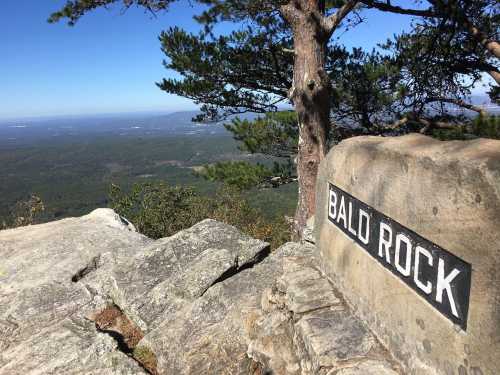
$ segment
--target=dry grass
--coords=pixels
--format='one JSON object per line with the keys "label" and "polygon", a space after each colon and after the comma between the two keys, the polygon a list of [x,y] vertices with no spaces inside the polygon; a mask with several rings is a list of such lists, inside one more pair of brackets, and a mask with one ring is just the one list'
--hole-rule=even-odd
{"label": "dry grass", "polygon": [[133,356],[150,374],[154,375],[158,375],[157,364],[157,360],[156,356],[148,347],[144,346],[137,346],[133,352]]}
{"label": "dry grass", "polygon": [[115,305],[110,305],[93,316],[93,320],[98,328],[103,331],[114,333],[119,345],[121,346],[121,350],[130,355],[148,371],[151,375],[158,375],[156,355],[146,346],[137,346],[144,336],[142,331]]}
{"label": "dry grass", "polygon": [[94,320],[98,328],[102,330],[113,331],[121,335],[126,346],[127,346],[131,352],[144,336],[141,330],[119,309],[115,306],[109,306],[94,316]]}

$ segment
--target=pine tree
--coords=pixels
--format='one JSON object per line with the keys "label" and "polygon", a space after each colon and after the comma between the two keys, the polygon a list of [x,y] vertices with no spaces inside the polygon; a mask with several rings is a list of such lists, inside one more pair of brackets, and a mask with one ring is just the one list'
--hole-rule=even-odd
{"label": "pine tree", "polygon": [[[159,37],[166,56],[165,66],[180,73],[182,79],[166,79],[158,84],[161,89],[189,98],[200,104],[204,118],[219,119],[239,113],[254,112],[263,114],[277,110],[280,103],[292,102],[297,117],[298,139],[296,160],[299,191],[299,201],[295,219],[297,232],[301,231],[308,217],[314,213],[317,170],[329,147],[333,120],[359,121],[361,128],[377,132],[379,122],[391,118],[398,118],[395,128],[410,121],[427,130],[440,122],[427,119],[423,110],[429,103],[458,104],[466,108],[468,104],[459,100],[459,94],[467,91],[467,84],[458,82],[460,74],[474,74],[480,69],[453,71],[440,57],[447,45],[434,42],[444,34],[459,47],[460,37],[468,42],[463,62],[472,56],[480,56],[479,62],[491,64],[488,72],[495,78],[499,72],[492,63],[497,61],[500,55],[498,47],[498,6],[495,0],[427,0],[428,8],[422,7],[421,1],[414,1],[416,8],[404,8],[387,1],[357,0],[197,0],[207,8],[196,18],[202,27],[200,34],[192,34],[175,27],[167,30]],[[332,42],[332,35],[342,27],[350,28],[363,21],[360,12],[365,8],[415,16],[421,20],[409,37],[402,36],[397,41],[395,50],[400,56],[394,61],[384,56],[368,55],[355,51],[351,54]],[[66,17],[72,25],[87,12],[97,8],[120,3],[126,8],[136,5],[154,13],[167,10],[175,0],[72,0],[60,11],[50,16],[51,23]],[[427,70],[416,69],[416,58],[423,50],[427,56],[438,58],[437,63],[430,64]],[[213,29],[221,22],[232,22],[236,30],[221,36]],[[442,77],[455,84],[432,85]],[[459,51],[456,46],[449,56]],[[362,77],[358,82],[352,77]]]}

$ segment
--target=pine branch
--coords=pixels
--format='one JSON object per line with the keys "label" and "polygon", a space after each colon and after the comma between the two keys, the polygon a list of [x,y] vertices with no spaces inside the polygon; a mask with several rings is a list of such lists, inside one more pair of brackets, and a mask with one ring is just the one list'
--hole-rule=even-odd
{"label": "pine branch", "polygon": [[364,4],[370,8],[375,8],[382,11],[388,12],[405,15],[409,15],[425,17],[435,17],[438,15],[430,8],[423,10],[404,8],[390,4],[390,1],[384,2],[369,0],[360,0],[360,2]]}
{"label": "pine branch", "polygon": [[454,104],[454,105],[473,111],[478,113],[481,115],[486,116],[487,112],[482,107],[476,106],[470,103],[468,103],[460,99],[451,98],[437,97],[431,97],[427,99],[427,103],[437,102]]}
{"label": "pine branch", "polygon": [[[493,56],[500,60],[500,41],[489,38],[484,31],[479,28],[467,15],[463,9],[458,5],[454,6],[438,0],[428,0],[436,9],[442,9],[440,16],[443,17],[452,17],[458,22],[462,24],[469,33],[476,41],[479,44],[489,52]],[[448,9],[448,13],[444,11]]]}
{"label": "pine branch", "polygon": [[443,129],[450,130],[455,129],[461,126],[464,126],[464,124],[458,123],[452,123],[440,121],[435,121],[431,119],[423,118],[418,117],[414,120],[424,126],[420,129],[420,134],[428,134],[434,129]]}
{"label": "pine branch", "polygon": [[349,0],[340,8],[333,14],[325,18],[324,17],[323,27],[329,36],[330,36],[341,23],[350,12],[354,10],[359,3],[359,0]]}

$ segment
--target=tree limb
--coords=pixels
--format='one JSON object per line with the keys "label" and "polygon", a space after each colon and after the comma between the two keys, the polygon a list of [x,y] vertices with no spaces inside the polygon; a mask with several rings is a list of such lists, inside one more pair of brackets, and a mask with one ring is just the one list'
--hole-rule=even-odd
{"label": "tree limb", "polygon": [[408,123],[409,122],[417,123],[424,126],[418,131],[422,134],[427,134],[433,129],[454,129],[459,126],[463,126],[463,124],[456,123],[452,123],[441,121],[437,121],[432,119],[421,117],[411,113],[408,113],[402,118],[391,124],[386,126],[386,129],[395,130]]}
{"label": "tree limb", "polygon": [[334,31],[341,23],[346,16],[359,4],[359,0],[349,0],[340,8],[333,14],[325,18],[324,19],[323,26],[326,32],[331,35]]}
{"label": "tree limb", "polygon": [[270,185],[274,188],[279,188],[277,187],[299,181],[297,176],[271,176],[267,178],[266,178],[264,182],[260,185],[261,188],[267,186],[265,185]]}
{"label": "tree limb", "polygon": [[[382,2],[374,0],[359,0],[364,4],[370,8],[375,8],[382,11],[400,14],[411,15],[430,18],[446,18],[447,16],[441,12],[437,12],[430,8],[423,10],[403,8],[398,6],[391,5],[390,2]],[[471,36],[481,45],[494,56],[500,60],[500,43],[495,40],[489,39],[487,35],[474,25],[470,21],[466,15],[460,10],[460,16],[461,20]],[[430,2],[434,4],[436,2]]]}
{"label": "tree limb", "polygon": [[407,15],[411,15],[425,17],[437,17],[438,15],[430,8],[423,10],[404,8],[397,6],[391,5],[389,1],[385,2],[376,1],[372,0],[360,0],[360,2],[364,4],[370,8],[375,8],[382,11],[400,14]]}
{"label": "tree limb", "polygon": [[450,66],[450,69],[455,72],[465,74],[470,74],[472,70],[477,70],[481,72],[484,72],[490,75],[496,82],[496,83],[500,85],[500,71],[493,65],[489,63],[481,61],[457,61]]}
{"label": "tree limb", "polygon": [[408,123],[409,119],[407,116],[404,117],[387,126],[387,128],[392,129],[396,129]]}
{"label": "tree limb", "polygon": [[499,71],[495,69],[496,70],[491,70],[487,72],[497,83],[498,84],[500,85],[500,73]]}
{"label": "tree limb", "polygon": [[[482,46],[491,54],[498,59],[500,59],[500,43],[496,40],[491,39],[481,30],[475,25],[473,23],[464,11],[460,6],[451,7],[451,9],[449,12],[456,21],[463,24],[470,35]],[[445,9],[450,5],[445,2],[436,0],[428,0],[438,9]],[[445,17],[444,11],[440,10],[440,17]]]}
{"label": "tree limb", "polygon": [[470,103],[468,103],[460,99],[451,98],[437,97],[431,97],[427,99],[427,103],[438,102],[450,103],[463,108],[479,113],[481,115],[485,116],[488,114],[487,113],[482,107],[476,106]]}
{"label": "tree limb", "polygon": [[423,134],[427,134],[433,129],[454,129],[458,127],[458,126],[462,126],[464,124],[454,124],[441,121],[435,121],[428,119],[418,117],[420,118],[415,118],[415,121],[423,125],[424,125],[424,127],[420,129],[420,133]]}
{"label": "tree limb", "polygon": [[471,35],[475,38],[477,42],[498,59],[500,59],[500,43],[497,41],[488,38],[483,32],[473,25],[472,25],[468,19],[464,17],[465,19],[465,25]]}

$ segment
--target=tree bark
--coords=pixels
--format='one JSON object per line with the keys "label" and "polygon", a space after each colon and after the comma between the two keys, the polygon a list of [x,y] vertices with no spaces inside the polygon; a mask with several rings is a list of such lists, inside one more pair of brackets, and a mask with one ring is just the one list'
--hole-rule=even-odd
{"label": "tree bark", "polygon": [[496,83],[500,85],[500,72],[496,70],[492,70],[488,71],[489,75],[496,81]]}
{"label": "tree bark", "polygon": [[297,160],[297,170],[299,190],[298,204],[295,216],[295,230],[297,235],[301,234],[306,224],[307,219],[315,213],[315,196],[318,168],[327,151],[327,143],[330,125],[331,85],[329,78],[325,70],[326,61],[327,43],[330,36],[325,30],[317,16],[321,11],[319,1],[309,0],[292,2],[282,9],[283,14],[292,27],[294,39],[294,48],[295,56],[293,85],[288,95],[295,108],[298,117],[299,131],[299,140]]}
{"label": "tree bark", "polygon": [[465,21],[464,22],[467,29],[471,35],[475,38],[477,42],[481,45],[494,56],[498,59],[500,59],[500,43],[494,40],[489,39],[483,32],[476,27],[464,16]]}

